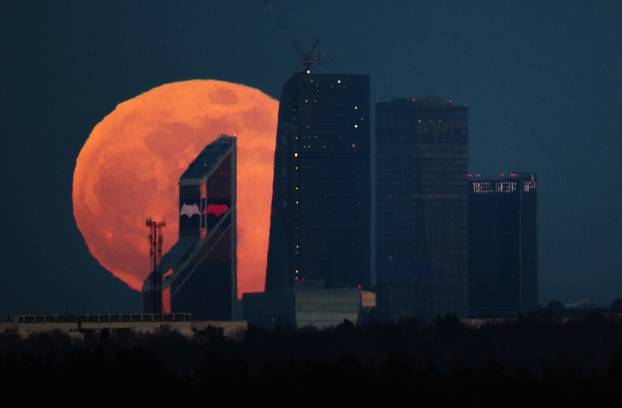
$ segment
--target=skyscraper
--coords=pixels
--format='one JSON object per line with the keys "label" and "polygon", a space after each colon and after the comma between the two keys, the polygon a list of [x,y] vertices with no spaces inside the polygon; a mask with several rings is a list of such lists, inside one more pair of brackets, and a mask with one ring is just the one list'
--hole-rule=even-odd
{"label": "skyscraper", "polygon": [[376,222],[375,231],[377,292],[378,310],[381,316],[388,319],[411,317],[428,320],[444,314],[465,315],[467,310],[467,268],[468,264],[467,225],[467,185],[465,181],[468,165],[468,108],[432,97],[411,97],[376,103]]}
{"label": "skyscraper", "polygon": [[[159,267],[163,274],[162,293],[163,312],[191,312],[194,319],[205,320],[234,320],[237,297],[236,244],[236,138],[223,135],[205,148],[189,166],[179,181],[179,238],[175,245],[164,255]],[[148,293],[150,278],[146,278],[143,292]]]}
{"label": "skyscraper", "polygon": [[369,113],[369,77],[360,75],[328,74],[314,74],[305,69],[288,80],[283,88],[280,100],[275,158],[274,183],[266,287],[268,291],[292,288],[296,282],[311,282],[328,287],[370,286],[370,136]]}
{"label": "skyscraper", "polygon": [[498,177],[491,178],[469,177],[469,267],[470,283],[469,298],[471,317],[509,317],[528,312],[537,306],[538,274],[537,251],[537,220],[536,177],[533,173],[512,173],[501,173]]}

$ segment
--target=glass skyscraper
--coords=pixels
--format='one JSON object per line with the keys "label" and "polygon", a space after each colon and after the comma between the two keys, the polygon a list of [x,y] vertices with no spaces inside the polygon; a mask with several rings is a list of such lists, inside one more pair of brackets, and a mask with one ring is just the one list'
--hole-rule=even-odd
{"label": "glass skyscraper", "polygon": [[433,97],[409,97],[376,102],[376,222],[375,231],[377,298],[379,315],[386,319],[395,319],[408,317],[429,320],[447,314],[465,316],[467,312],[468,229],[467,224],[468,201],[466,177],[468,166],[468,108]]}
{"label": "glass skyscraper", "polygon": [[[236,138],[227,136],[222,136],[205,148],[189,166],[179,181],[179,238],[175,245],[164,255],[159,267],[163,275],[162,288],[162,298],[163,312],[191,313],[194,320],[234,320],[237,300],[236,223]],[[148,291],[150,278],[145,281],[144,293]]]}
{"label": "glass skyscraper", "polygon": [[469,295],[471,316],[480,318],[513,317],[521,313],[527,313],[537,307],[538,287],[537,236],[537,187],[535,174],[511,172],[501,173],[498,177],[486,178],[470,175],[469,180],[469,278],[470,286]]}
{"label": "glass skyscraper", "polygon": [[274,182],[266,286],[267,291],[291,289],[297,284],[307,283],[327,287],[370,287],[370,134],[369,111],[369,77],[361,75],[329,74],[316,74],[305,69],[288,80],[283,88],[280,100],[275,158]]}

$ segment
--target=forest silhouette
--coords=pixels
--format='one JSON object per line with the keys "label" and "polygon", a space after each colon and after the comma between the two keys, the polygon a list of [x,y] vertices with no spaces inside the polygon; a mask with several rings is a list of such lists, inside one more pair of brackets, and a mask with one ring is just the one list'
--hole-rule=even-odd
{"label": "forest silhouette", "polygon": [[23,338],[12,332],[0,333],[0,387],[3,396],[46,402],[57,400],[69,403],[110,404],[121,401],[143,403],[190,402],[200,398],[214,402],[216,397],[240,402],[248,398],[291,401],[290,395],[301,401],[366,402],[375,397],[385,404],[406,396],[408,405],[430,401],[471,405],[520,406],[533,403],[552,403],[561,406],[619,397],[622,391],[622,322],[600,316],[586,316],[566,322],[532,317],[470,329],[453,317],[440,318],[428,326],[409,319],[390,324],[354,325],[348,321],[330,330],[282,328],[267,330],[253,327],[233,338],[225,337],[220,330],[210,328],[187,338],[164,327],[155,333],[141,334],[128,331],[89,333],[78,339],[59,332],[50,332]]}

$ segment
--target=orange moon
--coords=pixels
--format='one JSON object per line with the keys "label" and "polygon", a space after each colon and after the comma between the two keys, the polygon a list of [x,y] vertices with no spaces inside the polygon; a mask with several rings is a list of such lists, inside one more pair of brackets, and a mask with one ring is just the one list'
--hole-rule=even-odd
{"label": "orange moon", "polygon": [[149,245],[145,223],[146,216],[167,222],[163,233],[165,253],[178,239],[178,180],[187,167],[205,146],[222,134],[237,135],[237,229],[238,293],[263,290],[266,269],[278,105],[278,101],[256,89],[239,84],[214,80],[192,80],[162,85],[121,103],[94,128],[79,154],[74,171],[72,196],[74,217],[89,250],[102,266],[134,290],[141,290],[143,281],[149,273]]}

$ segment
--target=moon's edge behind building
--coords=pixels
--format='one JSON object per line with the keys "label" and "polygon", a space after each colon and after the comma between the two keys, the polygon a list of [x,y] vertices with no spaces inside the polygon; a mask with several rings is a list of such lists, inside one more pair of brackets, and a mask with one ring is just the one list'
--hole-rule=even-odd
{"label": "moon's edge behind building", "polygon": [[164,312],[191,313],[194,320],[233,320],[236,315],[237,294],[236,219],[236,138],[223,135],[204,149],[188,167],[181,177],[179,183],[179,239],[163,258],[159,265],[159,270],[163,274],[162,287],[162,310],[153,310],[149,302],[144,300],[152,297],[151,274],[146,278],[143,290],[143,312],[159,313]]}

